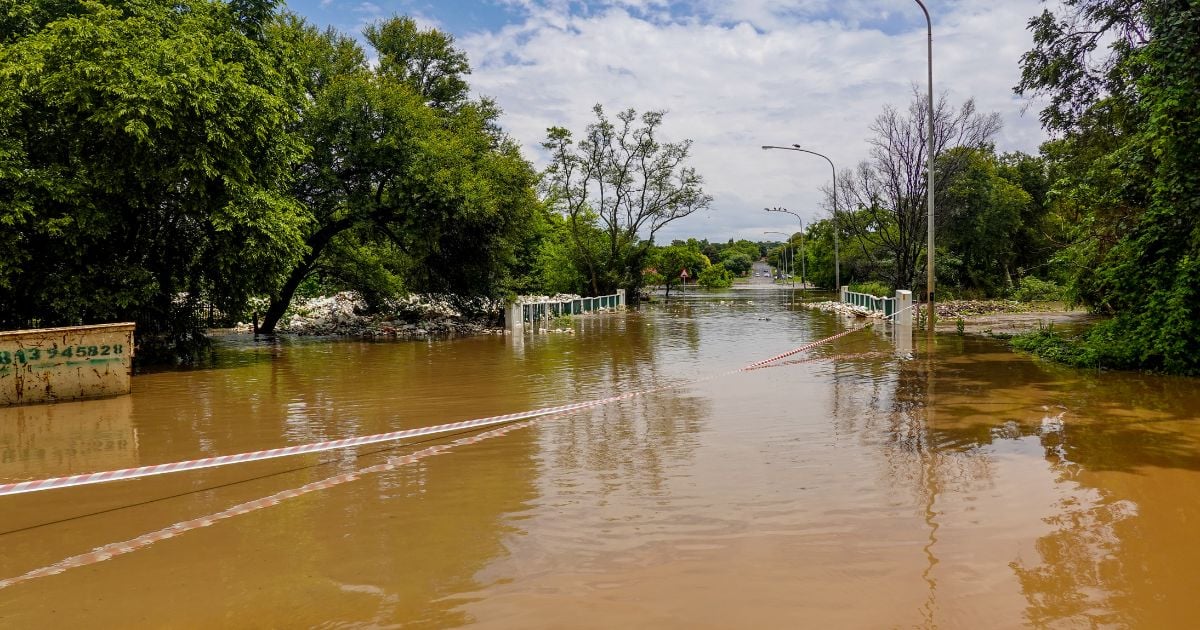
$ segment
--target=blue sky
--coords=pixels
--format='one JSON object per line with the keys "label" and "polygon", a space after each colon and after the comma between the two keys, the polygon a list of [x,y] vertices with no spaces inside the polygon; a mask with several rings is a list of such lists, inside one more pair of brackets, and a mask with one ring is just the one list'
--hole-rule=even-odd
{"label": "blue sky", "polygon": [[[829,155],[844,170],[867,158],[871,122],[886,104],[906,108],[914,85],[925,85],[925,22],[917,4],[907,0],[294,0],[287,5],[313,22],[357,34],[366,23],[399,13],[453,34],[472,62],[471,84],[476,94],[494,97],[505,111],[501,125],[524,145],[526,156],[540,167],[546,160],[539,147],[547,126],[558,125],[579,131],[591,120],[590,107],[598,102],[611,112],[627,108],[668,110],[663,132],[668,139],[693,139],[693,164],[705,178],[714,200],[712,209],[670,224],[658,240],[689,236],[761,240],[763,230],[794,229],[778,215],[762,212],[763,207],[788,206],[809,220],[827,216],[819,189],[830,180],[826,162],[803,154],[760,151],[759,145],[800,143]],[[928,2],[934,23],[935,91],[946,91],[955,103],[974,96],[980,111],[1001,113],[1005,126],[996,139],[998,149],[1034,152],[1045,137],[1036,120],[1037,106],[1013,94],[1020,55],[1032,46],[1025,22],[1044,8],[1039,0],[935,0]]]}

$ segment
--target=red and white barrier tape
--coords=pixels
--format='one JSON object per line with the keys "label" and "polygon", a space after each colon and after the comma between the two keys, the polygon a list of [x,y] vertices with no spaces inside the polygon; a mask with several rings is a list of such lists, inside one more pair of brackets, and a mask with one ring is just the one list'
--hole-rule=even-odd
{"label": "red and white barrier tape", "polygon": [[[506,421],[496,420],[492,421],[512,423],[483,433],[457,439],[449,443],[432,446],[403,456],[389,458],[386,462],[330,477],[295,488],[283,491],[258,499],[236,505],[216,513],[180,522],[165,528],[125,541],[107,544],[92,550],[10,578],[0,580],[0,590],[19,583],[64,572],[70,569],[98,563],[143,548],[160,541],[172,538],[189,531],[209,526],[217,522],[275,505],[286,500],[353,481],[369,474],[388,471],[449,450],[457,446],[475,443],[532,425],[533,421],[513,422],[517,416],[529,418],[537,416],[564,415],[572,411],[613,401],[713,379],[720,375],[660,387],[585,403],[550,408],[495,418],[512,418]],[[859,327],[807,345],[776,357],[724,373],[729,374],[761,368],[772,362],[832,341],[863,328]],[[472,428],[481,420],[439,426],[444,427],[457,425],[461,428]],[[378,436],[366,436],[359,438],[332,441],[318,444],[329,444],[369,438]],[[115,475],[110,475],[98,481],[89,481],[83,483],[96,483],[122,478]],[[43,485],[36,489],[46,489],[65,486]],[[273,449],[259,453],[286,451],[290,449]],[[168,472],[192,468],[181,468],[162,472]],[[95,475],[83,475],[74,477],[91,477]],[[251,461],[245,458],[234,461]],[[311,450],[299,452],[317,452]],[[208,458],[214,460],[223,458]],[[36,490],[21,490],[27,492]]]}
{"label": "red and white barrier tape", "polygon": [[863,328],[859,327],[805,345],[776,356],[722,374],[596,400],[445,424],[257,451],[124,469],[0,484],[0,496],[11,495],[138,478],[304,454],[313,453],[485,427],[549,415],[581,410],[664,390],[699,383],[720,376],[757,369],[779,360],[833,341]]}
{"label": "red and white barrier tape", "polygon": [[179,535],[185,532],[209,526],[216,522],[275,505],[285,500],[352,481],[368,474],[388,471],[446,451],[456,446],[470,444],[501,435],[529,425],[529,421],[508,425],[469,437],[460,438],[449,443],[433,446],[399,457],[390,458],[384,463],[333,476],[292,489],[286,490],[258,499],[236,505],[216,513],[180,522],[165,528],[125,541],[107,544],[88,552],[67,558],[53,564],[29,571],[21,575],[0,580],[0,590],[25,581],[58,574],[70,569],[95,564]]}
{"label": "red and white barrier tape", "polygon": [[854,328],[821,340],[816,341],[773,357],[751,364],[737,371],[743,371],[752,370],[791,356],[811,349],[820,345],[828,343],[862,329],[867,326]]}

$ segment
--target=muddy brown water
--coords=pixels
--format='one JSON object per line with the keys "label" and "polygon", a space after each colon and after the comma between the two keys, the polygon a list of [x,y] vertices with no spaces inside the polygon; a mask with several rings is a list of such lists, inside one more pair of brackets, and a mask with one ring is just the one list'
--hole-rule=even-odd
{"label": "muddy brown water", "polygon": [[[487,627],[1197,627],[1200,614],[1200,389],[1196,380],[1066,370],[1011,353],[996,341],[943,334],[930,349],[920,335],[912,357],[897,357],[887,332],[872,330],[852,334],[789,365],[730,375],[561,417],[209,524],[102,560],[0,588],[0,628],[445,627],[476,624]],[[577,318],[573,334],[415,342],[221,339],[213,368],[139,375],[129,398],[0,409],[0,482],[127,467],[423,426],[590,399],[710,376],[844,330],[846,322],[790,305],[786,292],[763,290],[674,299],[627,315]],[[379,446],[80,488],[0,498],[0,581],[90,551],[454,438],[417,445]]]}

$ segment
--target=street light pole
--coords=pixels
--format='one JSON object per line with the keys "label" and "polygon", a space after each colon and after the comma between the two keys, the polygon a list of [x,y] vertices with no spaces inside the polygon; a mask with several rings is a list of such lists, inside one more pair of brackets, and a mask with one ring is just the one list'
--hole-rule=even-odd
{"label": "street light pole", "polygon": [[[802,291],[806,291],[805,260],[806,258],[804,244],[804,225],[803,218],[796,213],[781,207],[763,209],[768,212],[780,212],[789,214],[797,218],[800,224],[800,242],[801,264]],[[794,258],[794,252],[793,250],[792,269],[793,276],[795,271]],[[789,235],[788,243],[791,244],[791,238]]]}
{"label": "street light pole", "polygon": [[796,151],[818,156],[826,160],[831,167],[832,183],[833,218],[833,226],[835,257],[835,291],[840,291],[840,265],[838,215],[837,196],[836,169],[831,159],[823,154],[803,148],[794,143],[791,147],[768,145],[760,147],[764,150],[776,149]]}
{"label": "street light pole", "polygon": [[[926,48],[926,66],[929,72],[929,101],[926,105],[926,115],[930,119],[925,138],[926,145],[925,164],[926,197],[929,201],[929,233],[925,248],[925,300],[929,307],[929,330],[934,330],[934,134],[934,21],[929,16],[929,10],[921,0],[914,0],[925,15],[925,29],[928,36],[928,48]],[[838,169],[834,168],[833,161],[818,152],[800,148],[797,143],[790,146],[763,145],[763,149],[780,149],[803,152],[825,158],[833,172],[833,234],[834,278],[839,290],[841,289],[841,263],[838,257]]]}
{"label": "street light pole", "polygon": [[928,119],[927,142],[927,189],[928,211],[927,256],[927,295],[929,331],[933,331],[935,320],[934,295],[935,272],[934,267],[935,198],[934,185],[934,109],[932,49],[932,28],[930,15],[924,3],[920,0],[915,0],[924,13],[927,23],[927,47],[928,93],[927,113]]}
{"label": "street light pole", "polygon": [[[784,242],[783,246],[784,248],[781,254],[781,261],[783,265],[783,273],[788,276],[787,258],[787,254],[790,248],[790,235],[784,232],[776,231],[764,231],[764,234],[778,234],[783,235],[788,238]],[[792,275],[794,275],[794,262],[793,264]],[[793,284],[794,286],[794,279]]]}

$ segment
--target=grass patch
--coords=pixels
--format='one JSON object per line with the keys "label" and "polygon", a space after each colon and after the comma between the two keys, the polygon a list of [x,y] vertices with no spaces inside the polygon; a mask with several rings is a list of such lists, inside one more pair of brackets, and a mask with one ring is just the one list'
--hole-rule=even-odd
{"label": "grass patch", "polygon": [[1064,335],[1055,330],[1052,325],[1031,332],[1014,335],[1009,340],[1010,345],[1014,348],[1034,355],[1044,359],[1077,367],[1098,367],[1097,358],[1090,349],[1085,339],[1081,337]]}

